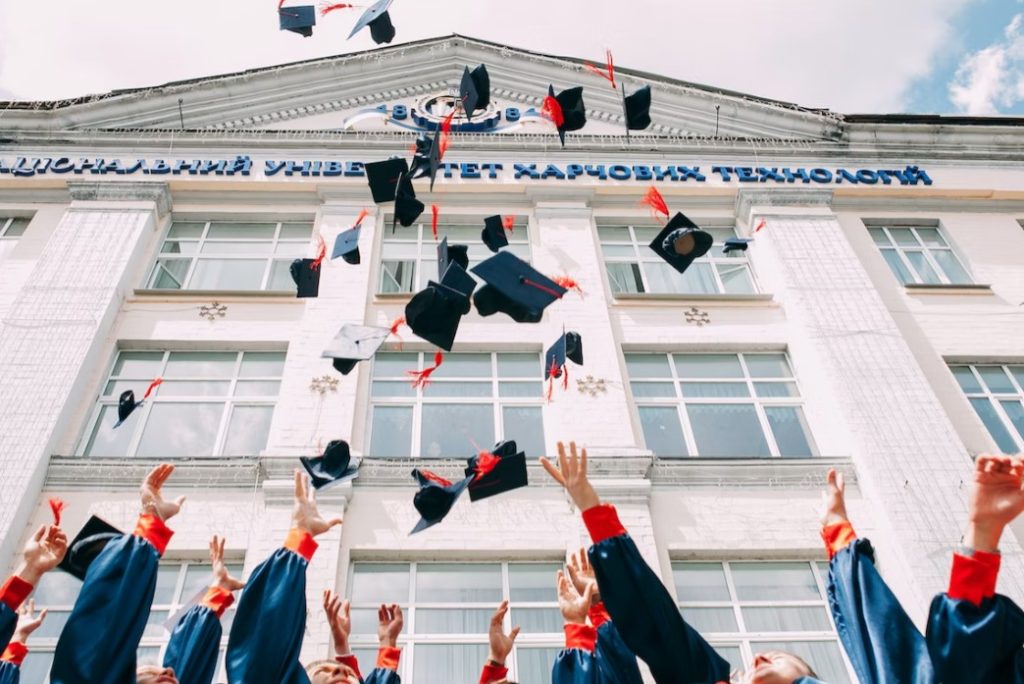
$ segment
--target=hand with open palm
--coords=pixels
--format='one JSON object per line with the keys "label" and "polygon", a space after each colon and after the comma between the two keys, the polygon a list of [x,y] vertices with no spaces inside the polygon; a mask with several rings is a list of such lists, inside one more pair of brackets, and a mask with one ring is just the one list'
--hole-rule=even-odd
{"label": "hand with open palm", "polygon": [[585,624],[591,604],[593,593],[596,588],[596,583],[587,585],[583,593],[578,592],[572,582],[568,579],[563,571],[559,570],[557,574],[558,606],[566,623]]}
{"label": "hand with open palm", "polygon": [[140,488],[140,495],[143,513],[154,515],[165,522],[180,512],[181,507],[187,497],[181,496],[173,501],[164,501],[162,494],[162,486],[173,472],[175,468],[169,464],[161,464],[154,468],[147,476]]}
{"label": "hand with open palm", "polygon": [[979,456],[975,462],[974,486],[969,503],[969,525],[964,542],[975,550],[996,553],[1003,529],[1024,510],[1024,461],[1006,456]]}
{"label": "hand with open palm", "polygon": [[587,477],[587,452],[584,447],[578,457],[575,442],[570,442],[570,451],[567,457],[563,442],[557,444],[559,465],[557,469],[546,457],[540,457],[540,462],[549,475],[565,488],[575,504],[582,511],[586,511],[600,504],[600,499]]}
{"label": "hand with open palm", "polygon": [[334,518],[330,520],[325,520],[318,510],[316,499],[316,490],[310,485],[309,478],[296,469],[294,476],[295,480],[295,503],[293,509],[293,527],[307,532],[314,537],[326,532],[335,526],[342,524],[342,518]]}
{"label": "hand with open palm", "polygon": [[34,603],[34,599],[30,599],[21,606],[18,611],[18,617],[16,629],[11,641],[26,645],[30,635],[40,627],[47,615],[47,609],[43,609],[38,615],[34,614],[35,608]]}
{"label": "hand with open palm", "polygon": [[848,517],[845,506],[845,479],[843,473],[837,471],[833,468],[828,471],[826,482],[827,490],[822,492],[823,506],[823,512],[821,516],[822,527],[841,522],[848,521]]}
{"label": "hand with open palm", "polygon": [[41,526],[29,540],[23,549],[23,559],[16,573],[19,577],[34,586],[38,584],[43,574],[55,568],[63,559],[67,551],[68,545],[67,537],[60,528],[52,526]]}
{"label": "hand with open palm", "polygon": [[214,579],[213,585],[232,592],[244,589],[245,583],[232,576],[228,570],[224,560],[226,539],[214,535],[209,546]]}
{"label": "hand with open palm", "polygon": [[509,609],[509,603],[506,599],[499,606],[492,616],[489,626],[489,660],[502,666],[504,665],[513,648],[515,640],[521,630],[519,626],[514,627],[510,633],[506,634],[503,627],[504,619]]}

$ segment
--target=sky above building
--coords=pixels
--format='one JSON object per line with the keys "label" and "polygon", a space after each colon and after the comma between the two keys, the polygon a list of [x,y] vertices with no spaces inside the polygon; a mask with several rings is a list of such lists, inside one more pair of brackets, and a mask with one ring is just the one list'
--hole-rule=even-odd
{"label": "sky above building", "polygon": [[[511,0],[396,0],[390,11],[398,33],[392,45],[455,33],[545,53],[602,60],[605,48],[611,48],[619,65],[679,79],[845,113],[883,113],[904,112],[985,115],[1024,115],[1024,0],[865,0],[841,3],[818,0],[632,0]],[[345,40],[360,10],[340,10],[320,18],[313,37],[278,31],[276,0],[178,0],[162,3],[140,0],[17,2],[0,2],[0,100],[58,99],[159,84],[376,48],[365,31],[351,40]],[[287,0],[289,6],[313,0]]]}

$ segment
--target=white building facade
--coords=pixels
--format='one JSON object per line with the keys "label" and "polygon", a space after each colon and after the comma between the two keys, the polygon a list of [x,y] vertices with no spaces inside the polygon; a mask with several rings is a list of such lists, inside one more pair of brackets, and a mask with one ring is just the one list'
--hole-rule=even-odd
{"label": "white building facade", "polygon": [[[610,501],[689,619],[738,666],[768,646],[801,652],[829,682],[851,682],[827,611],[825,558],[818,533],[819,489],[829,466],[846,472],[853,523],[877,547],[879,567],[916,621],[947,582],[950,552],[962,535],[973,455],[1024,451],[1024,120],[901,116],[846,116],[623,70],[624,87],[653,86],[652,128],[625,137],[618,91],[584,70],[581,62],[453,36],[345,56],[63,102],[9,103],[0,116],[0,552],[11,569],[28,534],[50,518],[49,497],[66,500],[65,527],[74,531],[92,514],[127,529],[138,513],[136,487],[153,463],[175,463],[169,490],[189,496],[164,561],[140,659],[159,660],[168,635],[163,624],[207,580],[206,547],[211,534],[226,535],[234,564],[246,574],[281,543],[289,525],[292,469],[333,439],[345,439],[362,461],[357,481],[322,493],[321,508],[346,520],[324,537],[309,570],[307,659],[329,656],[330,636],[319,606],[321,589],[332,588],[353,599],[357,653],[375,651],[374,605],[396,601],[407,608],[402,677],[415,684],[474,682],[486,654],[486,624],[496,604],[511,599],[510,623],[523,626],[509,676],[526,684],[544,681],[563,640],[553,578],[567,552],[588,544],[579,514],[535,462],[564,439],[588,446],[597,490]],[[320,354],[343,323],[389,326],[436,270],[430,205],[439,206],[439,235],[469,247],[473,264],[489,255],[478,238],[486,215],[516,216],[509,248],[549,276],[568,275],[580,284],[533,325],[470,313],[430,386],[413,390],[405,372],[430,365],[435,349],[404,329],[372,360],[341,377]],[[409,153],[415,130],[435,125],[466,65],[490,69],[494,101],[471,128],[459,121],[434,191],[415,183],[426,210],[417,225],[391,232],[390,206],[373,206],[362,164]],[[530,457],[530,487],[477,503],[461,500],[444,522],[414,537],[413,466],[457,478],[476,447],[514,438]],[[640,200],[649,187],[716,237],[712,251],[679,277],[646,247],[660,226]],[[318,299],[297,299],[287,266],[351,226],[365,207],[359,266],[325,260]],[[54,572],[36,592],[51,614],[32,644],[22,681],[42,683],[60,627],[78,591],[74,580]],[[536,113],[549,85],[583,85],[590,123],[560,147],[554,128]],[[582,334],[586,362],[547,398],[541,358],[565,328]],[[1017,538],[1007,535],[1000,591],[1024,599],[1024,572]],[[140,392],[158,375],[165,383],[119,430],[111,430],[121,390]],[[746,251],[722,254],[725,238],[754,238]]]}

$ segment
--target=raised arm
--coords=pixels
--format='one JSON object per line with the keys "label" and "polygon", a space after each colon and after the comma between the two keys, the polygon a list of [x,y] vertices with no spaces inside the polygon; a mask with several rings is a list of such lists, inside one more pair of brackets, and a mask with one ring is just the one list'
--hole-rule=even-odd
{"label": "raised arm", "polygon": [[498,607],[490,620],[489,629],[489,646],[488,661],[484,666],[480,677],[479,684],[490,684],[506,680],[508,670],[505,663],[513,648],[515,640],[521,630],[517,625],[507,635],[504,631],[504,621],[509,609],[509,604],[506,599]]}
{"label": "raised arm", "polygon": [[969,504],[969,519],[963,547],[954,554],[948,591],[932,600],[927,632],[927,643],[938,679],[943,682],[966,681],[986,681],[997,682],[1024,681],[1024,612],[1010,599],[995,592],[1000,563],[999,544],[1004,528],[1024,510],[1024,461],[1007,457],[980,456],[975,463],[973,490]]}
{"label": "raised arm", "polygon": [[34,601],[30,600],[19,607],[17,625],[13,637],[0,657],[0,684],[18,684],[20,680],[20,667],[28,652],[27,644],[30,635],[40,627],[48,612],[44,608],[37,616],[35,612]]}
{"label": "raised arm", "polygon": [[19,608],[46,572],[53,570],[62,560],[67,550],[68,541],[63,531],[55,525],[40,527],[28,541],[23,549],[21,561],[15,574],[8,578],[0,588],[0,649],[7,647],[19,621]]}
{"label": "raised arm", "polygon": [[726,682],[729,678],[729,665],[699,634],[683,620],[673,599],[657,575],[646,563],[619,520],[615,507],[602,503],[587,477],[587,457],[585,448],[578,457],[575,443],[570,444],[569,455],[561,443],[558,447],[559,463],[558,468],[545,458],[540,461],[547,472],[564,487],[580,510],[594,544],[589,551],[590,563],[594,568],[603,601],[623,640],[632,652],[647,663],[658,682],[687,683]]}
{"label": "raised arm", "polygon": [[598,669],[595,654],[597,631],[593,625],[587,623],[587,618],[596,584],[586,584],[583,595],[579,592],[563,571],[559,570],[556,576],[556,582],[559,608],[563,617],[565,637],[565,648],[557,655],[552,668],[552,684],[598,684]]}

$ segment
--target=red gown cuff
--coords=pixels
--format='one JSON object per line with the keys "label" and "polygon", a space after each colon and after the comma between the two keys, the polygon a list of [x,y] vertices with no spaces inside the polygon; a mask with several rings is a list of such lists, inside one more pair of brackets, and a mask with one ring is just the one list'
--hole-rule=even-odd
{"label": "red gown cuff", "polygon": [[595,544],[610,538],[626,534],[626,530],[620,522],[615,507],[611,504],[600,504],[582,512],[583,520]]}
{"label": "red gown cuff", "polygon": [[397,647],[391,647],[383,646],[379,648],[376,666],[377,668],[398,671],[399,663],[401,652],[401,648]]}
{"label": "red gown cuff", "polygon": [[994,597],[997,578],[1001,560],[1001,555],[975,551],[973,556],[954,554],[949,588],[947,593],[950,598],[966,600],[978,607],[984,599]]}
{"label": "red gown cuff", "polygon": [[830,560],[840,551],[856,540],[857,536],[849,520],[831,524],[822,527],[821,536],[824,541],[829,560]]}
{"label": "red gown cuff", "polygon": [[17,611],[21,604],[33,590],[34,586],[16,575],[12,575],[0,588],[0,601],[13,611]]}
{"label": "red gown cuff", "polygon": [[231,591],[218,586],[211,586],[202,600],[201,605],[209,608],[220,618],[228,607],[232,605],[234,601],[234,597]]}
{"label": "red gown cuff", "polygon": [[597,632],[596,628],[590,625],[573,623],[567,623],[564,625],[565,637],[565,649],[571,649],[576,648],[592,652],[594,651],[597,637]]}
{"label": "red gown cuff", "polygon": [[25,644],[18,642],[10,642],[0,658],[0,660],[12,663],[14,665],[21,666],[28,652],[28,648]]}
{"label": "red gown cuff", "polygon": [[484,666],[480,677],[479,684],[490,684],[504,680],[507,676],[508,668],[501,666],[496,666],[489,663]]}
{"label": "red gown cuff", "polygon": [[342,656],[336,656],[336,661],[349,667],[354,671],[359,681],[363,680],[357,657],[353,654],[349,654]]}
{"label": "red gown cuff", "polygon": [[310,533],[293,527],[289,532],[284,543],[284,548],[292,551],[300,555],[308,561],[310,561],[318,547],[318,544]]}
{"label": "red gown cuff", "polygon": [[162,557],[170,540],[174,533],[161,519],[154,515],[149,514],[140,515],[134,531],[134,535],[142,538],[149,542],[157,550],[158,554]]}
{"label": "red gown cuff", "polygon": [[610,620],[610,617],[603,602],[599,602],[592,605],[588,613],[588,618],[595,629],[599,629],[602,625]]}

